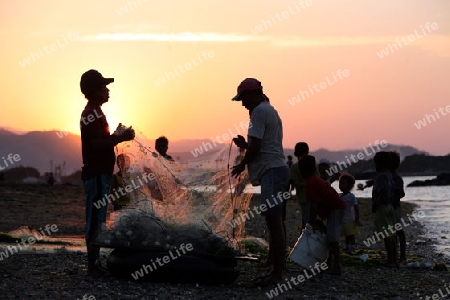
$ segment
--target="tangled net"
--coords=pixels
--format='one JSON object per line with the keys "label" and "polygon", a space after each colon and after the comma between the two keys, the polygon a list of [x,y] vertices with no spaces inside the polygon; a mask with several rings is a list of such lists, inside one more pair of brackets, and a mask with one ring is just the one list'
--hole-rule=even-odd
{"label": "tangled net", "polygon": [[97,238],[97,243],[116,248],[125,248],[155,251],[168,251],[182,244],[192,244],[194,253],[212,255],[229,255],[239,250],[237,241],[243,234],[245,221],[238,224],[231,221],[241,213],[247,211],[252,194],[243,192],[249,178],[245,170],[237,179],[231,177],[228,168],[241,158],[237,147],[221,147],[216,151],[207,153],[188,163],[172,162],[158,155],[148,143],[136,140],[123,144],[117,152],[130,156],[130,167],[124,183],[132,187],[127,191],[132,203],[121,210],[111,213],[105,229],[100,232]]}

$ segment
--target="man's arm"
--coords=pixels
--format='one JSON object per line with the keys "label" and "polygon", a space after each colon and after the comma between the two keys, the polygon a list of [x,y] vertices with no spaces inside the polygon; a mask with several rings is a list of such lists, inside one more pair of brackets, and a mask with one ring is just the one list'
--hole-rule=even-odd
{"label": "man's arm", "polygon": [[240,164],[234,166],[232,171],[232,175],[236,177],[245,169],[245,165],[249,164],[251,161],[255,159],[260,150],[262,140],[254,137],[249,136],[248,146],[244,157]]}
{"label": "man's arm", "polygon": [[134,137],[134,133],[130,132],[132,131],[128,131],[123,134],[124,135],[117,136],[119,135],[110,135],[109,137],[105,138],[94,138],[90,140],[91,143],[93,147],[96,151],[100,151],[104,149],[110,148],[115,146],[119,143],[126,141],[132,140]]}
{"label": "man's arm", "polygon": [[[134,139],[135,135],[134,129],[130,127],[125,130],[120,134],[114,134],[107,136],[102,137],[104,129],[102,123],[100,123],[100,120],[94,120],[96,121],[81,125],[82,126],[82,130],[88,138],[88,140],[94,150],[100,152],[104,150],[115,146],[119,143],[130,140]],[[119,123],[118,127],[122,125]]]}

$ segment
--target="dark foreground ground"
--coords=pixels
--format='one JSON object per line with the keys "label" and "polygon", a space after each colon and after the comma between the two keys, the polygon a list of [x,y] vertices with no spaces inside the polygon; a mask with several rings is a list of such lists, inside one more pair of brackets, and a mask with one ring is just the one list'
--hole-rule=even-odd
{"label": "dark foreground ground", "polygon": [[[116,278],[112,276],[105,276],[95,279],[86,274],[86,252],[70,252],[63,249],[57,254],[40,254],[20,252],[0,261],[0,299],[269,299],[266,293],[275,287],[260,288],[252,285],[251,280],[261,272],[262,268],[259,263],[244,261],[237,262],[241,273],[237,280],[231,285],[208,286],[200,284],[176,284],[143,282]],[[343,255],[343,275],[337,276],[320,274],[312,279],[297,285],[275,297],[275,299],[425,299],[434,299],[449,294],[450,272],[422,268],[409,268],[404,266],[397,269],[382,267],[379,263],[379,250],[384,248],[380,243],[368,248],[361,242],[371,234],[371,218],[368,199],[361,199],[362,221],[361,234],[357,237],[358,255],[352,256]],[[0,231],[5,232],[24,226],[38,228],[48,224],[57,224],[59,231],[54,235],[81,235],[84,224],[83,191],[81,187],[65,186],[56,186],[53,191],[41,186],[0,186]],[[415,222],[406,228],[408,247],[407,251],[408,261],[423,261],[448,263],[445,259],[432,251],[432,245],[427,241],[418,240],[418,236],[423,230],[419,222]],[[293,246],[299,234],[300,212],[295,201],[290,201],[288,207],[287,228],[289,246]],[[267,234],[262,218],[254,218],[246,223],[246,235],[266,238]],[[289,261],[285,274],[286,278],[297,277],[303,270]],[[403,206],[405,213],[411,213],[414,208],[406,202]],[[362,253],[368,253],[370,258],[365,264],[359,257]]]}

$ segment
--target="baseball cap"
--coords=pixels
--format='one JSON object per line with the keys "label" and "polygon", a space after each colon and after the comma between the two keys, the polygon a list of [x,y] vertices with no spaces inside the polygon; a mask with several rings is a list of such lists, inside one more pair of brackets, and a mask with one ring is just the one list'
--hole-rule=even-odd
{"label": "baseball cap", "polygon": [[254,78],[245,78],[240,84],[237,89],[237,95],[231,99],[234,101],[240,101],[243,93],[248,91],[257,90],[262,90],[263,86],[262,88],[261,82]]}
{"label": "baseball cap", "polygon": [[114,82],[114,78],[104,78],[101,73],[96,70],[91,69],[91,70],[86,71],[81,77],[80,83],[80,87],[83,94],[85,94],[89,93],[102,86],[104,86]]}

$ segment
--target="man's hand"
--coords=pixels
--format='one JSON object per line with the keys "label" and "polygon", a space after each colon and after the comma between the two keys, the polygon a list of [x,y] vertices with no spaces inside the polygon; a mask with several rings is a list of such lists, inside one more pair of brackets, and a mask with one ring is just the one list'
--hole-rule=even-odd
{"label": "man's hand", "polygon": [[236,136],[238,137],[233,138],[233,142],[235,143],[237,147],[247,149],[248,147],[248,146],[247,142],[246,142],[244,137],[240,135]]}
{"label": "man's hand", "polygon": [[235,178],[239,176],[241,172],[243,172],[245,169],[245,165],[241,163],[232,167],[232,173],[231,173]]}
{"label": "man's hand", "polygon": [[130,128],[127,128],[123,135],[123,136],[125,140],[126,141],[133,140],[135,137],[135,132],[133,128],[132,127],[128,127]]}
{"label": "man's hand", "polygon": [[122,141],[129,141],[134,139],[135,135],[135,133],[134,128],[133,130],[131,126],[130,128],[127,128],[121,135]]}

